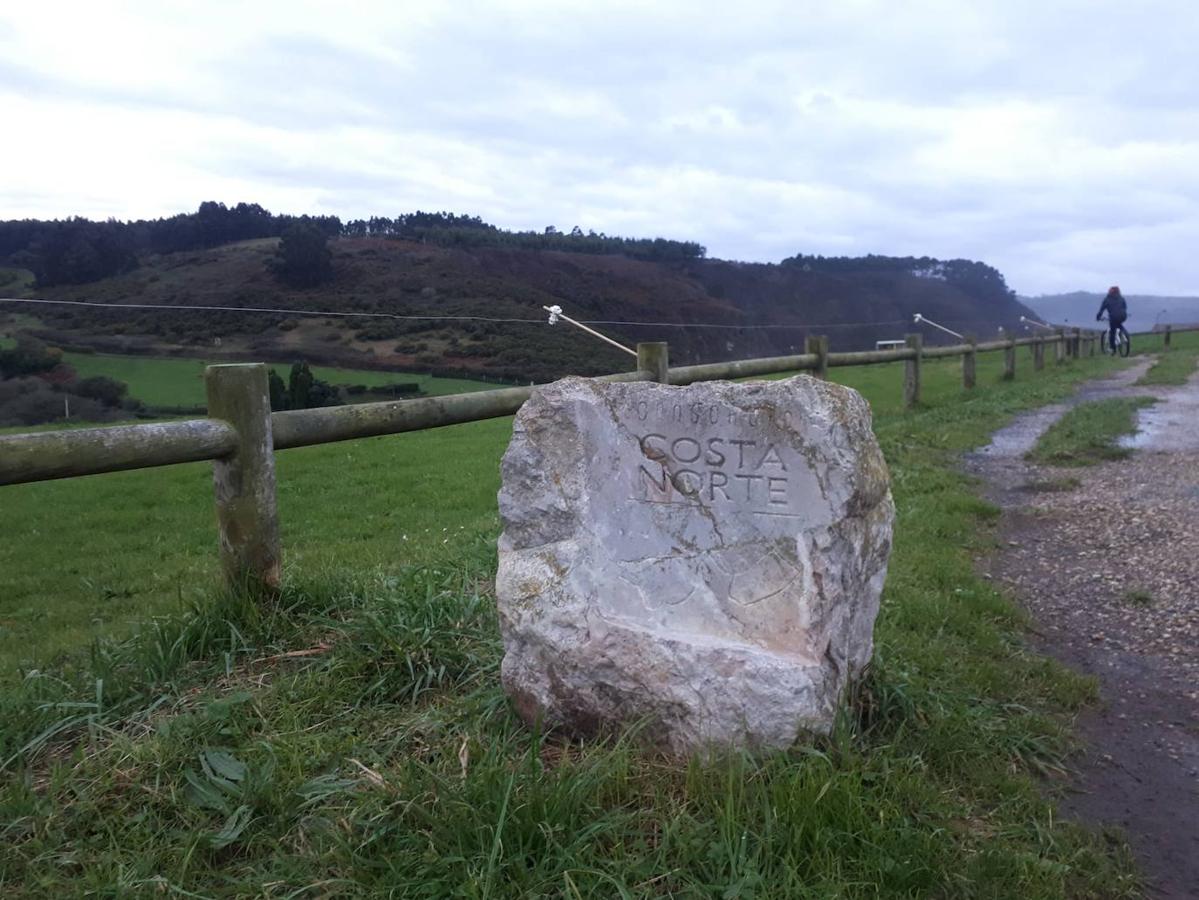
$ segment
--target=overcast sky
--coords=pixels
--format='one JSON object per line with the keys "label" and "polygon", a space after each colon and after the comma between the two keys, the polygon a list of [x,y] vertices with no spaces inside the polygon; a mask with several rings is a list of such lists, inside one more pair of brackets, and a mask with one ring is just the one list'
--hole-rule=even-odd
{"label": "overcast sky", "polygon": [[192,210],[203,200],[259,202],[273,211],[390,216],[420,208],[472,213],[510,229],[569,228],[697,240],[715,257],[762,261],[804,253],[924,255],[981,259],[999,268],[1018,292],[1030,294],[1121,285],[1127,293],[1199,293],[1199,13],[1192,2],[1057,2],[1053,0],[742,2],[397,2],[371,3],[155,2],[8,3],[0,12],[0,217],[153,217]]}

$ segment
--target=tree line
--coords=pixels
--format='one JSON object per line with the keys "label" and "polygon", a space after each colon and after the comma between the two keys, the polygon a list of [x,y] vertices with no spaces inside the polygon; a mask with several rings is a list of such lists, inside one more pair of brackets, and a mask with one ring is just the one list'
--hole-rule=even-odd
{"label": "tree line", "polygon": [[282,236],[290,227],[302,226],[328,238],[341,233],[342,224],[338,216],[298,216],[273,214],[257,204],[239,203],[232,207],[206,200],[195,213],[183,213],[166,218],[125,222],[112,219],[100,222],[80,217],[58,220],[29,219],[0,221],[0,258],[13,266],[32,270],[39,286],[87,283],[136,269],[139,255],[202,249],[244,240]]}
{"label": "tree line", "polygon": [[294,236],[294,250],[281,254],[276,269],[282,279],[296,287],[312,286],[331,277],[326,240],[340,236],[402,239],[447,246],[479,247],[488,246],[622,255],[654,261],[685,260],[705,257],[706,249],[697,243],[656,238],[624,238],[575,228],[565,233],[550,225],[543,231],[509,231],[483,221],[480,217],[443,212],[413,212],[392,218],[378,217],[342,222],[338,216],[299,216],[273,214],[255,202],[232,205],[206,200],[197,211],[154,220],[96,221],[80,217],[57,220],[28,219],[0,221],[0,261],[33,271],[39,287],[88,283],[136,269],[140,255],[196,250],[249,239]]}
{"label": "tree line", "polygon": [[486,222],[479,217],[442,212],[419,211],[391,218],[377,217],[347,221],[342,229],[342,235],[349,237],[387,237],[448,246],[478,247],[488,246],[543,250],[558,250],[594,254],[617,254],[653,261],[689,260],[706,257],[706,248],[695,242],[655,238],[629,238],[598,233],[593,230],[585,232],[577,226],[564,233],[551,224],[542,231],[509,231]]}
{"label": "tree line", "polygon": [[1016,300],[1016,293],[1007,286],[1003,275],[993,267],[981,262],[963,259],[941,260],[930,257],[899,257],[871,254],[859,257],[828,257],[801,254],[781,260],[781,266],[828,274],[856,274],[872,272],[899,273],[944,281],[979,299],[989,301]]}

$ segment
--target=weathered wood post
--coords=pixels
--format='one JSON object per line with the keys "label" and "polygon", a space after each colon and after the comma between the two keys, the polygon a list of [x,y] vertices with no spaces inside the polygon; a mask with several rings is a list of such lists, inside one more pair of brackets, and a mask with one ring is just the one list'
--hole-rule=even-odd
{"label": "weathered wood post", "polygon": [[964,389],[974,389],[976,382],[976,353],[977,337],[973,333],[965,335],[965,341],[968,346],[962,357],[962,380]]}
{"label": "weathered wood post", "polygon": [[811,372],[814,376],[823,380],[827,380],[828,372],[828,363],[829,341],[827,335],[809,335],[806,339],[806,345],[805,350],[807,354],[813,354],[817,356],[817,367]]}
{"label": "weathered wood post", "polygon": [[1171,324],[1166,324],[1163,339],[1163,345],[1165,349],[1169,349],[1171,345]]}
{"label": "weathered wood post", "polygon": [[1044,367],[1044,340],[1040,335],[1034,336],[1034,342],[1032,346],[1034,371],[1042,371]]}
{"label": "weathered wood post", "polygon": [[639,342],[637,346],[637,364],[638,370],[649,371],[653,373],[653,381],[658,383],[669,384],[669,367],[668,344],[664,342]]}
{"label": "weathered wood post", "polygon": [[1015,337],[1014,333],[1005,329],[1003,332],[1004,338],[1007,342],[1004,351],[1004,369],[1002,377],[1003,380],[1014,380],[1016,368],[1016,350]]}
{"label": "weathered wood post", "polygon": [[1065,359],[1065,340],[1064,329],[1058,328],[1055,335],[1055,364],[1062,364]]}
{"label": "weathered wood post", "polygon": [[1072,345],[1072,357],[1077,360],[1081,358],[1081,337],[1082,329],[1078,327],[1073,328]]}
{"label": "weathered wood post", "polygon": [[238,445],[230,456],[214,461],[214,480],[220,557],[228,586],[235,590],[247,590],[260,595],[277,593],[281,579],[281,552],[277,513],[273,439],[267,370],[264,364],[209,365],[204,373],[209,417],[226,421],[236,429]]}
{"label": "weathered wood post", "polygon": [[905,361],[904,396],[905,408],[912,408],[919,404],[920,400],[922,349],[922,334],[917,333],[905,335],[905,340],[907,347],[914,351],[914,355]]}

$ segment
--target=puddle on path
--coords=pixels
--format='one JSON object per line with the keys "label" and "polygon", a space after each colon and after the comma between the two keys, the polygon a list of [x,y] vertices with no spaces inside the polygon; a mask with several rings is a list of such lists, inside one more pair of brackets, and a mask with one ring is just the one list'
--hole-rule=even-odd
{"label": "puddle on path", "polygon": [[1186,385],[1167,389],[1156,404],[1138,411],[1137,432],[1119,439],[1120,446],[1140,450],[1162,452],[1199,451],[1199,374],[1195,374]]}
{"label": "puddle on path", "polygon": [[1006,426],[993,433],[990,443],[971,454],[972,457],[996,459],[1022,458],[1028,451],[1032,450],[1040,436],[1068,410],[1069,404],[1055,404],[1019,416]]}

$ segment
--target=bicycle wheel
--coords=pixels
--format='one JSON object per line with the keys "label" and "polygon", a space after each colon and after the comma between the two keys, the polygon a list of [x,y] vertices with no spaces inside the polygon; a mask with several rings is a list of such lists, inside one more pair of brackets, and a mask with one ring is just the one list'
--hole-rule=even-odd
{"label": "bicycle wheel", "polygon": [[1117,348],[1121,357],[1129,357],[1131,346],[1130,335],[1121,327],[1118,337],[1118,341]]}

